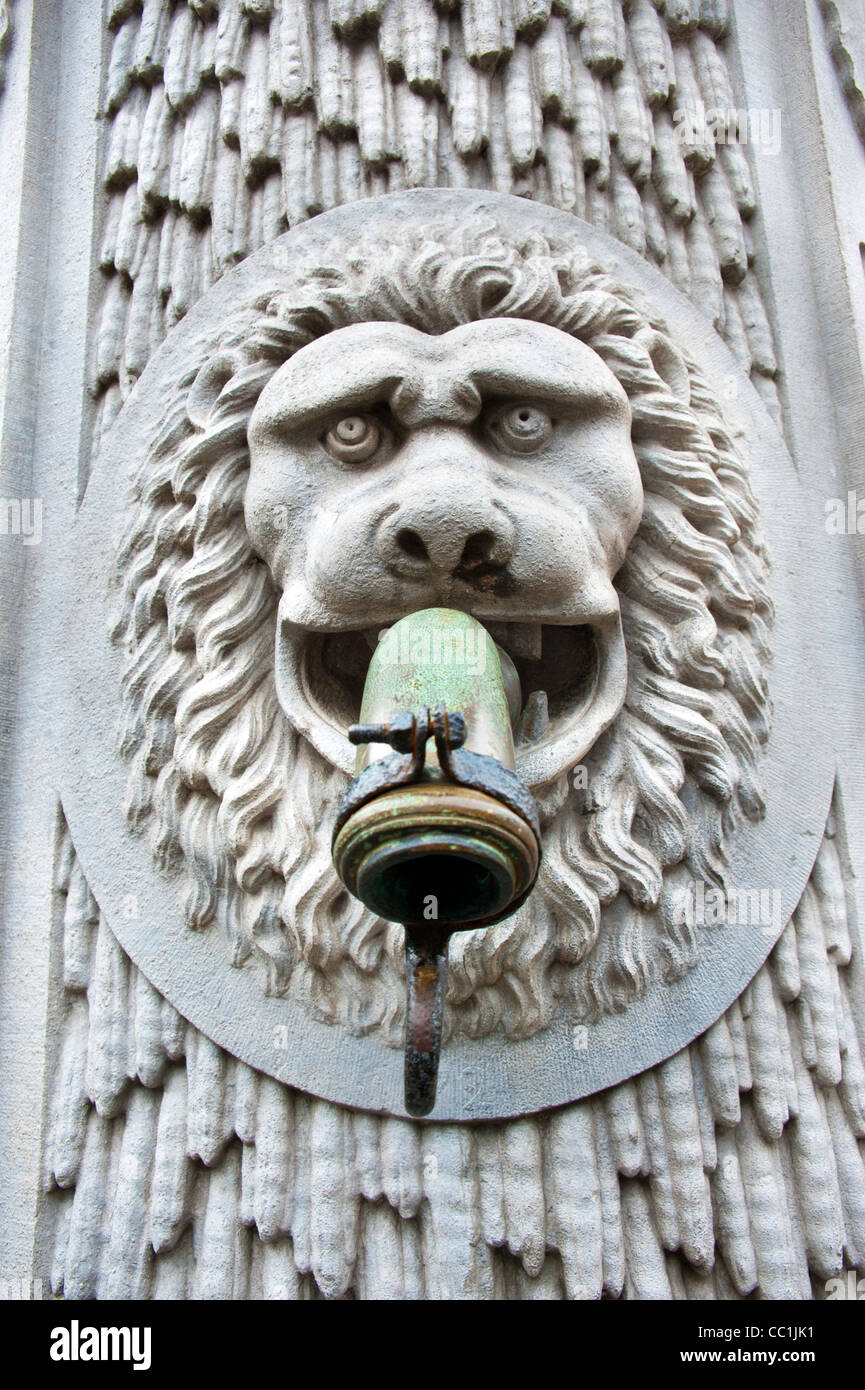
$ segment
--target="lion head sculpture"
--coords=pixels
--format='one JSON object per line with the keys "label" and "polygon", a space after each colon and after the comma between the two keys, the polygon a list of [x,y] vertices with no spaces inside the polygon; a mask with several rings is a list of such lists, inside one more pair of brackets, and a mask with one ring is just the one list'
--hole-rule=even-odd
{"label": "lion head sculpture", "polygon": [[[361,582],[338,623],[304,619],[295,605],[289,638],[277,626],[300,551],[327,570],[329,544],[343,552],[352,542],[349,524],[311,530],[320,489],[314,464],[325,411],[337,409],[325,391],[307,431],[315,446],[293,470],[281,515],[278,491],[249,488],[250,422],[269,383],[302,349],[305,371],[294,375],[296,392],[312,391],[318,358],[312,345],[347,330],[350,345],[388,360],[376,379],[397,379],[412,342],[469,342],[483,367],[484,330],[463,327],[515,320],[556,330],[590,357],[638,466],[643,499],[636,534],[614,486],[599,513],[575,495],[572,511],[540,507],[545,479],[528,471],[510,485],[510,516],[525,488],[526,510],[550,530],[536,535],[561,570],[575,553],[574,526],[588,513],[602,548],[628,655],[619,714],[575,768],[558,766],[537,785],[545,852],[537,890],[513,918],[452,938],[448,1027],[478,1037],[500,1030],[527,1037],[548,1025],[561,1006],[575,1022],[622,1010],[654,982],[682,977],[698,959],[700,928],[681,909],[672,885],[684,877],[723,882],[726,840],[741,821],[763,814],[758,769],[768,735],[768,569],[745,459],[737,452],[707,381],[615,279],[594,266],[580,249],[535,235],[512,240],[499,225],[409,227],[387,244],[334,241],[313,263],[274,273],[272,289],[248,303],[204,360],[189,365],[136,474],[135,507],[117,558],[120,614],[114,638],[125,645],[121,752],[131,762],[127,817],[149,835],[156,862],[185,877],[187,922],[193,930],[220,924],[237,966],[258,961],[266,989],[298,995],[318,1014],[360,1033],[376,1029],[399,1046],[404,1003],[403,930],[373,917],[346,893],[332,869],[328,842],[333,812],[348,779],[335,744],[314,736],[315,717],[334,731],[357,717],[359,694],[377,628],[429,603],[430,581],[450,604],[474,613],[511,653],[530,692],[517,738],[530,764],[532,746],[589,697],[581,683],[598,640],[588,625],[521,607],[519,584],[507,586],[513,543],[481,487],[463,479],[463,530],[431,555],[423,527],[443,533],[423,468],[411,479],[416,505],[389,531],[382,564],[394,575],[387,613]],[[362,393],[327,448],[364,449],[364,419],[379,448],[390,426]],[[295,692],[281,701],[278,665],[301,661],[310,724],[291,707]],[[455,391],[467,424],[484,420],[487,406],[472,384]],[[379,484],[368,469],[352,475],[367,499]],[[375,343],[352,336],[353,325],[377,325]],[[297,434],[286,435],[286,458],[297,460]],[[530,413],[509,426],[544,428]]]}

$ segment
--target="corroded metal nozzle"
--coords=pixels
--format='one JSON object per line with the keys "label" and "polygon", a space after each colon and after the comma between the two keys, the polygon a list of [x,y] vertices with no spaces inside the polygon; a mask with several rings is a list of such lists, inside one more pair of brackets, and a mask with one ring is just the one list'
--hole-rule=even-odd
{"label": "corroded metal nozzle", "polygon": [[359,746],[358,771],[338,810],[332,848],[335,867],[344,885],[377,915],[406,926],[407,1004],[405,1055],[405,1102],[410,1115],[428,1115],[434,1106],[446,982],[448,937],[455,931],[483,927],[514,913],[534,886],[540,862],[540,836],[536,803],[515,774],[510,706],[497,650],[488,632],[466,614],[434,608],[411,616],[393,627],[375,653],[367,677],[360,722],[349,731],[349,739]]}

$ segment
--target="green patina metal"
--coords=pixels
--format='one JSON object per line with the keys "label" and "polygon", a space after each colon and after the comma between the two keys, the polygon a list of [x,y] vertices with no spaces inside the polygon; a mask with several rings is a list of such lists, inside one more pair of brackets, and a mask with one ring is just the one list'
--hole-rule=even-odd
{"label": "green patina metal", "polygon": [[[463,712],[468,732],[465,748],[495,757],[506,767],[514,768],[512,724],[519,712],[519,685],[512,663],[498,648],[486,629],[468,614],[453,609],[431,608],[406,616],[387,631],[378,644],[368,670],[360,714],[361,724],[386,723],[395,710],[416,710],[444,703],[448,710]],[[356,771],[389,751],[380,744],[359,748]],[[436,759],[431,747],[428,762],[434,767]]]}
{"label": "green patina metal", "polygon": [[338,811],[332,846],[335,867],[344,885],[378,915],[406,928],[407,983],[405,1096],[408,1113],[422,1117],[434,1108],[450,934],[487,925],[513,913],[533,888],[540,860],[540,837],[535,802],[515,776],[512,726],[520,712],[519,682],[512,664],[479,622],[460,611],[438,608],[411,614],[384,633],[373,655],[365,685],[359,722],[349,733],[358,746],[357,773]]}

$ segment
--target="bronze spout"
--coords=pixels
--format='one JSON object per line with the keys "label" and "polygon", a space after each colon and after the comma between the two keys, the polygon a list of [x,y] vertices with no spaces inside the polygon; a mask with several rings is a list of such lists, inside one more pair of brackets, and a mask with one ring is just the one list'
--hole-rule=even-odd
{"label": "bronze spout", "polygon": [[[422,1117],[434,1108],[447,970],[447,945],[452,932],[483,927],[515,912],[535,884],[540,860],[540,836],[536,804],[513,770],[511,718],[498,656],[490,635],[466,614],[430,609],[405,620],[415,637],[440,625],[449,635],[471,633],[483,658],[472,671],[430,660],[393,664],[373,658],[363,702],[364,722],[349,729],[349,740],[364,748],[358,759],[358,771],[338,810],[332,849],[335,867],[344,885],[379,916],[406,927],[407,1009],[405,1047],[405,1102],[408,1113]],[[437,691],[459,697],[469,709],[456,709],[440,699],[431,713],[427,705],[408,707],[408,700]],[[374,759],[368,758],[369,745],[392,750]]]}

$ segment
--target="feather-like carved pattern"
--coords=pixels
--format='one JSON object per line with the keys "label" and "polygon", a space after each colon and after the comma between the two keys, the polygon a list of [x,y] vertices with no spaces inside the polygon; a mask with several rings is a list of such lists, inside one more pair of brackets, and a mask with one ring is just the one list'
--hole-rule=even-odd
{"label": "feather-like carved pattern", "polygon": [[[807,1297],[838,1269],[865,1267],[865,1066],[847,982],[853,944],[832,821],[798,911],[749,989],[696,1043],[639,1078],[552,1113],[478,1126],[431,1126],[347,1111],[259,1076],[188,1025],[126,958],[92,899],[66,832],[58,859],[64,1011],[45,1147],[47,1201],[55,1232],[50,1278],[63,1297],[385,1298]],[[558,0],[246,0],[115,1],[106,14],[111,49],[104,87],[106,209],[98,263],[106,279],[92,353],[97,445],[156,346],[216,277],[285,228],[340,202],[418,185],[494,187],[573,210],[648,257],[714,321],[771,406],[777,367],[771,326],[753,271],[749,222],[757,208],[747,155],[730,122],[702,118],[733,106],[734,89],[725,54],[728,0]],[[694,710],[681,746],[719,785],[726,776]],[[728,541],[740,522],[701,490],[705,537]],[[694,604],[667,566],[657,583],[686,626]],[[661,456],[653,460],[655,491],[677,507],[690,480],[666,474]],[[742,652],[729,650],[730,671],[743,700],[760,695]],[[159,565],[142,575],[142,609],[160,600]],[[736,613],[742,596],[719,577],[713,602]],[[706,634],[694,632],[692,659],[709,678]],[[152,690],[154,711],[173,715],[172,688]],[[185,710],[184,719],[218,719],[218,710]],[[676,853],[672,842],[651,847],[664,862]],[[653,517],[663,551],[664,504]]]}
{"label": "feather-like carved pattern", "polygon": [[[865,1052],[851,1005],[849,976],[853,950],[834,820],[831,815],[810,882],[792,921],[743,996],[695,1043],[633,1080],[549,1113],[477,1125],[426,1125],[346,1109],[291,1089],[233,1059],[180,1019],[126,958],[89,895],[67,831],[63,830],[56,882],[65,1007],[45,1145],[46,1200],[54,1225],[51,1286],[67,1298],[565,1298],[810,1298],[845,1269],[865,1269]],[[83,918],[92,940],[93,970],[84,993],[81,943],[68,923]]]}
{"label": "feather-like carved pattern", "polygon": [[776,360],[770,323],[751,264],[748,227],[757,205],[724,42],[729,22],[725,0],[656,5],[650,0],[569,0],[451,0],[226,0],[222,5],[147,0],[146,5],[115,5],[108,20],[111,47],[101,107],[108,129],[104,174],[106,208],[99,266],[106,278],[94,345],[92,387],[100,402],[94,426],[94,448],[161,339],[218,275],[285,229],[331,206],[408,187],[441,186],[492,188],[548,202],[586,218],[646,256],[709,315],[777,415]]}

